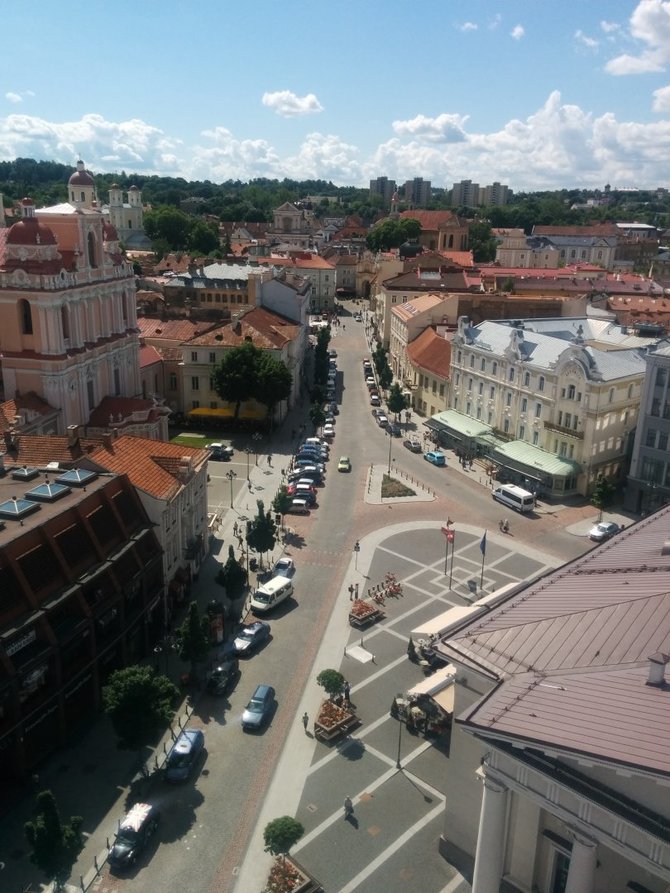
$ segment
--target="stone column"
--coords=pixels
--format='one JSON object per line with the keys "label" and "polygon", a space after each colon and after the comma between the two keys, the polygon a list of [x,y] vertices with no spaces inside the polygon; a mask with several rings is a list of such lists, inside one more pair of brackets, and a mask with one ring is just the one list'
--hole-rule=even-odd
{"label": "stone column", "polygon": [[505,836],[507,813],[507,788],[489,775],[485,775],[483,782],[483,795],[480,816],[472,889],[472,893],[499,893],[503,865]]}
{"label": "stone column", "polygon": [[589,893],[593,890],[595,869],[597,862],[597,843],[579,832],[573,831],[573,844],[566,886],[566,893]]}

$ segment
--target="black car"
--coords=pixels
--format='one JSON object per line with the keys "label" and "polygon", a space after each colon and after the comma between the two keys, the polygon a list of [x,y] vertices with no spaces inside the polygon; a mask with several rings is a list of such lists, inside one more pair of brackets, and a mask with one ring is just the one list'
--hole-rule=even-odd
{"label": "black car", "polygon": [[238,679],[240,675],[239,664],[237,658],[232,657],[223,661],[210,672],[207,677],[206,686],[207,691],[211,694],[218,695],[225,695],[231,690]]}
{"label": "black car", "polygon": [[108,862],[113,869],[122,869],[130,867],[135,864],[141,851],[145,848],[158,827],[159,821],[159,813],[155,806],[144,803],[136,803],[127,814],[120,825],[114,841],[108,853]]}
{"label": "black car", "polygon": [[240,656],[245,656],[250,654],[254,651],[265,641],[270,637],[271,625],[264,621],[257,621],[241,628],[233,642],[236,654]]}
{"label": "black car", "polygon": [[403,434],[399,425],[399,424],[395,423],[391,423],[387,426],[387,430],[391,433],[392,436],[399,437]]}

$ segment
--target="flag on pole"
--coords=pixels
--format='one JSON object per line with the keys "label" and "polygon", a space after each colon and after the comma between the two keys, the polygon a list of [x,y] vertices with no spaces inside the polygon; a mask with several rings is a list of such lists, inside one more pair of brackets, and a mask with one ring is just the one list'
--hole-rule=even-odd
{"label": "flag on pole", "polygon": [[487,531],[485,531],[480,543],[480,550],[483,556],[485,556],[486,550],[486,543]]}

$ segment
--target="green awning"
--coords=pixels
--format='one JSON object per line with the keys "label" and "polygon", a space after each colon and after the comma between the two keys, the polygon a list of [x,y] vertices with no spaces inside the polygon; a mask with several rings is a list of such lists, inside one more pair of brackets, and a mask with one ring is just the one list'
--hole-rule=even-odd
{"label": "green awning", "polygon": [[435,430],[450,430],[462,436],[473,439],[488,434],[492,433],[492,428],[485,424],[455,410],[448,410],[434,415],[425,424]]}
{"label": "green awning", "polygon": [[581,469],[579,463],[556,455],[538,447],[521,441],[512,441],[496,448],[490,457],[505,464],[510,462],[520,469],[527,468],[531,473],[535,472],[558,477],[569,477],[580,473]]}

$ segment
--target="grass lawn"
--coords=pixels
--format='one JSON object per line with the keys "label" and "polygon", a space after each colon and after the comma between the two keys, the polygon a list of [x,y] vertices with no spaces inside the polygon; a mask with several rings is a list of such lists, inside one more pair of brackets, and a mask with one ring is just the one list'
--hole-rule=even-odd
{"label": "grass lawn", "polygon": [[216,437],[203,434],[189,433],[184,433],[172,438],[170,442],[176,444],[197,448],[203,448],[213,442],[218,442]]}
{"label": "grass lawn", "polygon": [[384,474],[382,479],[381,494],[382,498],[392,498],[412,496],[416,495],[415,491],[398,480],[389,476],[388,474]]}

